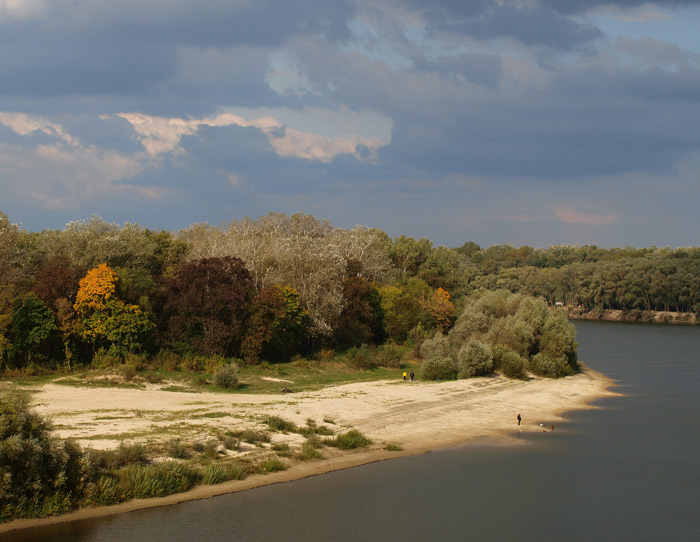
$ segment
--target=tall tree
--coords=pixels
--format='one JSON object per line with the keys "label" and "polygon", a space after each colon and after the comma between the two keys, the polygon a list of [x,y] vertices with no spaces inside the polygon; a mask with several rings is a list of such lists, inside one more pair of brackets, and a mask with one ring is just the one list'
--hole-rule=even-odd
{"label": "tall tree", "polygon": [[123,355],[129,352],[137,352],[143,349],[147,344],[154,325],[138,306],[126,303],[117,297],[117,287],[118,277],[114,271],[104,263],[86,273],[88,274],[80,281],[74,308],[79,317],[78,324],[79,333],[82,339],[93,345],[93,350],[97,347],[111,348],[115,355]]}
{"label": "tall tree", "polygon": [[208,355],[215,354],[226,355],[239,353],[245,329],[244,325],[249,315],[253,284],[250,274],[242,260],[230,257],[206,258],[190,262],[181,268],[175,276],[165,281],[164,288],[163,324],[171,344],[186,349],[192,349]]}

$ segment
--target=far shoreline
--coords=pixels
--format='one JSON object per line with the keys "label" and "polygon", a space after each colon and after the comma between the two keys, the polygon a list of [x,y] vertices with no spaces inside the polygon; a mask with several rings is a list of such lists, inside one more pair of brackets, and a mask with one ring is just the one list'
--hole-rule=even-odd
{"label": "far shoreline", "polygon": [[[544,431],[543,426],[556,425],[566,422],[565,415],[574,411],[596,408],[591,403],[599,399],[621,395],[610,389],[616,385],[613,380],[598,372],[584,366],[577,375],[556,380],[535,378],[528,382],[516,381],[495,377],[436,383],[431,382],[399,383],[391,381],[352,384],[335,387],[332,391],[307,394],[308,404],[323,403],[325,409],[340,401],[345,401],[338,407],[353,409],[343,421],[371,437],[375,442],[370,448],[351,451],[338,456],[309,462],[295,462],[287,470],[269,474],[255,474],[244,479],[206,486],[200,485],[189,491],[158,498],[134,500],[110,506],[80,509],[63,515],[34,519],[20,519],[0,524],[0,534],[78,521],[94,519],[210,498],[265,486],[289,482],[382,461],[420,455],[436,451],[468,446],[515,446],[528,444],[515,435],[531,435]],[[281,402],[275,412],[293,417],[292,409],[299,416],[305,416],[304,405],[295,400],[293,408]],[[388,451],[383,448],[387,442],[401,442],[403,451]],[[514,416],[523,411],[524,423],[518,428]],[[396,407],[397,392],[410,399]],[[347,403],[346,395],[353,394],[354,403]]]}

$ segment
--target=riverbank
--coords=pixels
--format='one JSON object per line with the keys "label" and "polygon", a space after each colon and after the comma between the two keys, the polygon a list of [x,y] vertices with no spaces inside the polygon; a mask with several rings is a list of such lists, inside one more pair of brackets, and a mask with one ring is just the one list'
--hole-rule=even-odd
{"label": "riverbank", "polygon": [[594,320],[624,322],[651,323],[671,324],[696,325],[700,323],[697,316],[693,313],[689,313],[666,311],[621,310],[587,311],[583,309],[575,307],[565,307],[567,318],[574,320]]}
{"label": "riverbank", "polygon": [[[0,525],[0,532],[120,513],[208,497],[308,477],[372,462],[466,444],[521,445],[527,442],[519,437],[548,429],[552,425],[559,430],[565,429],[564,413],[590,407],[591,401],[615,394],[609,389],[614,383],[599,373],[586,369],[578,375],[557,380],[535,378],[529,381],[514,381],[497,376],[445,382],[419,382],[389,381],[354,383],[304,393],[247,395],[237,394],[172,392],[154,387],[144,390],[113,388],[100,389],[78,388],[47,384],[32,390],[37,412],[51,416],[60,436],[75,438],[84,447],[110,448],[132,436],[143,443],[160,438],[173,426],[185,438],[225,428],[259,427],[265,416],[277,416],[301,425],[309,420],[329,425],[339,432],[349,428],[356,428],[374,442],[368,449],[345,452],[323,448],[325,459],[308,462],[290,461],[288,470],[266,475],[256,475],[214,486],[200,486],[188,492],[155,499],[132,501],[109,507],[84,509],[61,516],[32,520],[20,520]],[[301,444],[301,435],[274,433],[273,442],[286,442],[292,448]],[[398,451],[386,451],[387,444],[393,444]],[[522,416],[522,424],[518,427],[517,414]]]}

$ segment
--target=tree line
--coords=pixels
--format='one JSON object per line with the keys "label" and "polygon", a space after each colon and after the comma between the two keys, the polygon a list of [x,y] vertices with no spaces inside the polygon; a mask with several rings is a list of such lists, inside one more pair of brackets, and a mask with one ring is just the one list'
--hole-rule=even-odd
{"label": "tree line", "polygon": [[0,357],[6,370],[111,363],[130,355],[155,356],[169,351],[181,356],[219,356],[240,358],[247,363],[286,360],[325,348],[343,350],[364,345],[411,342],[417,345],[438,333],[447,334],[478,291],[502,290],[543,299],[549,304],[579,305],[588,310],[607,309],[673,310],[700,313],[700,249],[641,249],[556,246],[545,249],[499,245],[484,249],[471,241],[457,248],[434,246],[431,241],[403,236],[392,238],[381,230],[359,226],[344,230],[309,215],[272,213],[256,220],[245,218],[220,225],[196,224],[179,232],[153,231],[135,224],[116,225],[96,217],[69,223],[61,230],[25,231],[0,211]]}

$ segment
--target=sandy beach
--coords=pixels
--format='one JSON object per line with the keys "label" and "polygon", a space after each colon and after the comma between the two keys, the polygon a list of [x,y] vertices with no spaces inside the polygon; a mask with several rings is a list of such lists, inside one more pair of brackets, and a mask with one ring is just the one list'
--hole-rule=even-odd
{"label": "sandy beach", "polygon": [[[32,390],[36,411],[51,417],[57,433],[62,438],[74,438],[85,448],[114,449],[122,440],[150,444],[176,438],[191,441],[205,439],[216,431],[263,427],[264,416],[275,415],[303,426],[310,420],[331,427],[338,433],[354,427],[374,441],[370,448],[347,452],[324,448],[325,459],[307,462],[291,462],[288,470],[266,475],[256,475],[214,486],[200,486],[186,493],[155,499],[133,501],[110,507],[85,509],[62,516],[35,520],[20,520],[0,526],[0,532],[32,526],[106,515],[203,498],[306,477],[367,463],[449,447],[476,443],[494,445],[524,445],[526,440],[516,437],[536,432],[567,429],[564,413],[590,407],[591,401],[616,394],[609,389],[615,384],[602,374],[586,369],[577,375],[556,380],[536,378],[526,381],[511,380],[498,376],[443,382],[380,381],[347,384],[310,392],[255,395],[248,394],[192,393],[162,390],[162,386],[150,385],[145,389],[99,388],[81,388],[47,384]],[[296,433],[273,433],[272,443],[287,442],[292,450],[305,440]],[[384,450],[387,444],[398,444],[403,450],[391,452]],[[243,446],[236,454],[244,455],[250,451]],[[517,414],[523,418],[518,426]]]}

